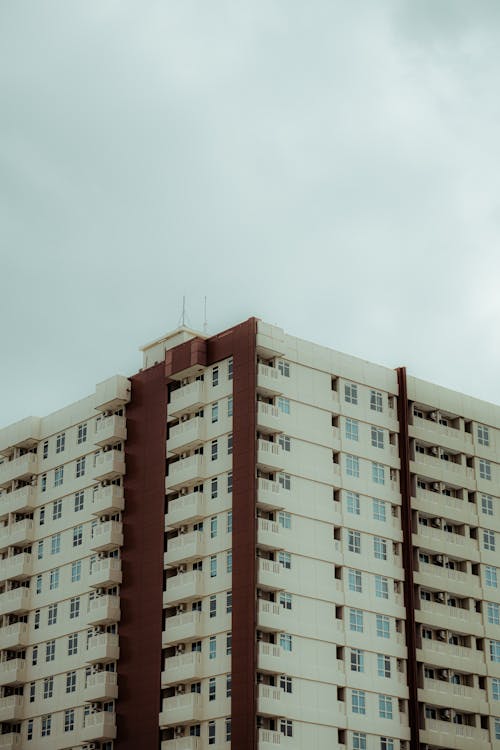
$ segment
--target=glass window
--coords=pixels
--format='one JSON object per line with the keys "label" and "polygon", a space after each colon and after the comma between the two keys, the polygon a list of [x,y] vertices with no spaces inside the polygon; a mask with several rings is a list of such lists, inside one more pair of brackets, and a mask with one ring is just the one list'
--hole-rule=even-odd
{"label": "glass window", "polygon": [[79,617],[80,613],[80,597],[75,597],[70,599],[70,619],[75,619]]}
{"label": "glass window", "polygon": [[212,386],[215,387],[219,384],[219,370],[218,366],[214,366],[212,370]]}
{"label": "glass window", "polygon": [[366,711],[365,691],[361,690],[352,690],[351,698],[352,700],[352,713],[361,714],[365,715]]}
{"label": "glass window", "polygon": [[385,483],[385,468],[381,463],[372,462],[372,481],[377,484],[384,485]]}
{"label": "glass window", "polygon": [[51,538],[51,553],[52,555],[56,554],[60,552],[61,544],[61,534],[60,533],[53,535]]}
{"label": "glass window", "polygon": [[490,658],[492,662],[500,662],[500,641],[492,640],[490,642]]}
{"label": "glass window", "polygon": [[278,409],[282,412],[286,414],[290,414],[291,409],[290,406],[290,402],[289,398],[281,397],[282,396],[278,397],[277,402]]}
{"label": "glass window", "polygon": [[75,726],[75,713],[74,709],[66,709],[64,713],[64,732],[73,731]]}
{"label": "glass window", "polygon": [[211,460],[213,461],[217,460],[218,456],[218,440],[216,439],[211,441]]}
{"label": "glass window", "polygon": [[232,550],[231,550],[226,553],[226,572],[231,574],[232,570]]}
{"label": "glass window", "polygon": [[500,699],[500,678],[492,678],[492,697],[494,701],[499,701]]}
{"label": "glass window", "polygon": [[209,640],[209,659],[211,660],[216,658],[216,636],[211,636]]}
{"label": "glass window", "polygon": [[353,569],[348,569],[348,586],[350,591],[358,592],[362,592],[362,576],[361,571]]}
{"label": "glass window", "polygon": [[292,636],[289,634],[285,633],[281,633],[280,636],[280,644],[281,648],[285,651],[291,652],[292,650]]}
{"label": "glass window", "polygon": [[83,541],[83,525],[79,525],[73,528],[73,547],[79,546],[82,545]]}
{"label": "glass window", "polygon": [[278,476],[278,481],[281,487],[286,490],[290,490],[291,488],[291,478],[289,474],[283,473],[279,473]]}
{"label": "glass window", "polygon": [[76,465],[76,479],[85,475],[86,461],[86,457],[82,457],[77,460]]}
{"label": "glass window", "polygon": [[233,378],[233,358],[231,357],[228,361],[228,380],[232,380]]}
{"label": "glass window", "polygon": [[78,650],[78,633],[73,633],[75,634],[71,634],[68,638],[68,656],[74,655],[77,654]]}
{"label": "glass window", "polygon": [[379,714],[380,718],[393,719],[392,697],[385,695],[379,695]]}
{"label": "glass window", "polygon": [[388,586],[388,579],[385,577],[379,575],[375,575],[375,591],[376,597],[385,599],[389,599]]}
{"label": "glass window", "polygon": [[356,515],[360,515],[360,501],[359,494],[347,490],[346,494],[347,508],[347,512]]}
{"label": "glass window", "polygon": [[489,587],[497,588],[497,571],[496,567],[487,565],[485,567],[485,585]]}
{"label": "glass window", "polygon": [[477,428],[478,443],[485,446],[489,446],[490,442],[489,441],[489,427],[482,425],[478,425]]}
{"label": "glass window", "polygon": [[359,424],[357,420],[349,418],[346,418],[345,423],[345,434],[347,439],[355,441],[358,441],[359,437]]}
{"label": "glass window", "polygon": [[490,530],[483,530],[483,546],[485,550],[491,551],[495,551],[495,533]]}
{"label": "glass window", "polygon": [[50,571],[50,590],[54,590],[58,588],[59,586],[59,569],[55,569],[55,570]]}
{"label": "glass window", "polygon": [[283,551],[279,551],[278,554],[278,560],[279,564],[283,566],[286,569],[291,569],[291,553]]}
{"label": "glass window", "polygon": [[350,654],[350,665],[351,671],[358,672],[364,672],[364,652],[359,649],[351,649]]}
{"label": "glass window", "polygon": [[377,654],[377,670],[378,676],[386,678],[391,678],[391,660],[389,656],[382,654]]}
{"label": "glass window", "polygon": [[289,362],[287,362],[283,360],[278,360],[277,366],[279,371],[283,377],[290,377],[290,367]]}
{"label": "glass window", "polygon": [[59,499],[54,501],[53,506],[53,512],[52,514],[53,520],[57,520],[61,518],[62,516],[62,499]]}
{"label": "glass window", "polygon": [[216,577],[217,575],[217,557],[218,556],[214,555],[210,557],[210,577]]}
{"label": "glass window", "polygon": [[55,487],[60,486],[63,484],[64,472],[64,468],[65,467],[61,466],[55,469],[54,474],[54,485]]}
{"label": "glass window", "polygon": [[282,450],[286,452],[290,452],[291,450],[291,440],[290,436],[282,434],[280,434],[278,438],[278,443]]}
{"label": "glass window", "polygon": [[347,454],[346,457],[346,475],[354,477],[359,478],[359,458],[353,455]]}
{"label": "glass window", "polygon": [[48,606],[48,624],[49,626],[57,623],[57,611],[58,607],[57,603],[55,603]]}
{"label": "glass window", "polygon": [[384,449],[384,433],[382,429],[372,426],[371,429],[371,442],[372,446],[377,448]]}
{"label": "glass window", "polygon": [[[380,740],[380,750],[394,750],[394,740],[391,738],[385,737],[381,737]],[[402,745],[404,743],[401,743],[401,747]]]}
{"label": "glass window", "polygon": [[360,554],[361,552],[361,543],[360,532],[348,529],[348,551]]}
{"label": "glass window", "polygon": [[211,745],[215,745],[216,739],[216,726],[215,721],[209,721],[208,726],[208,744]]}
{"label": "glass window", "polygon": [[284,609],[291,610],[292,608],[292,597],[291,593],[285,592],[280,592],[279,596],[279,600],[280,604]]}
{"label": "glass window", "polygon": [[44,679],[44,686],[43,695],[44,699],[48,699],[52,697],[53,695],[53,690],[54,680],[52,676]]}
{"label": "glass window", "polygon": [[216,499],[218,494],[218,478],[214,476],[211,480],[211,499]]}
{"label": "glass window", "polygon": [[216,403],[212,404],[211,415],[211,419],[212,423],[216,423],[218,420],[218,411],[219,409],[217,401]]}
{"label": "glass window", "polygon": [[217,535],[217,518],[216,516],[211,518],[210,525],[210,536],[213,540]]}
{"label": "glass window", "polygon": [[351,608],[349,611],[349,616],[350,630],[356,632],[363,632],[363,611],[360,609]]}
{"label": "glass window", "polygon": [[385,539],[378,537],[374,537],[373,543],[374,545],[374,555],[376,559],[387,560],[387,543]]}
{"label": "glass window", "polygon": [[232,396],[228,398],[227,411],[227,415],[228,417],[232,417],[233,415],[233,398]]}
{"label": "glass window", "polygon": [[87,423],[85,423],[78,426],[78,432],[77,443],[80,444],[86,442],[87,438]]}
{"label": "glass window", "polygon": [[41,716],[41,737],[51,736],[51,725],[52,719],[51,715]]}
{"label": "glass window", "polygon": [[388,616],[384,615],[376,614],[376,632],[378,637],[386,638],[390,638],[390,621]]}
{"label": "glass window", "polygon": [[55,659],[55,640],[51,640],[46,643],[46,662],[54,661]]}
{"label": "glass window", "polygon": [[74,498],[74,512],[79,512],[83,510],[84,506],[84,492],[83,490],[75,493]]}
{"label": "glass window", "polygon": [[353,750],[367,750],[367,745],[366,734],[359,732],[353,732],[352,739],[352,744]]}
{"label": "glass window", "polygon": [[291,737],[293,736],[293,725],[292,720],[286,719],[280,719],[280,731],[284,736]]}
{"label": "glass window", "polygon": [[487,602],[487,619],[490,624],[500,625],[500,604],[492,602]]}
{"label": "glass window", "polygon": [[226,594],[226,613],[232,613],[232,591],[227,591]]}
{"label": "glass window", "polygon": [[383,412],[383,398],[381,392],[374,390],[370,390],[370,409],[377,412]]}
{"label": "glass window", "polygon": [[56,436],[56,453],[60,453],[64,451],[65,449],[65,433],[62,433]]}
{"label": "glass window", "polygon": [[491,465],[489,460],[483,459],[479,459],[479,472],[480,478],[491,481]]}
{"label": "glass window", "polygon": [[72,562],[71,575],[71,580],[72,582],[76,582],[81,580],[81,560],[76,561]]}
{"label": "glass window", "polygon": [[344,388],[345,397],[345,401],[354,405],[358,405],[358,388],[356,384],[349,383],[345,383]]}

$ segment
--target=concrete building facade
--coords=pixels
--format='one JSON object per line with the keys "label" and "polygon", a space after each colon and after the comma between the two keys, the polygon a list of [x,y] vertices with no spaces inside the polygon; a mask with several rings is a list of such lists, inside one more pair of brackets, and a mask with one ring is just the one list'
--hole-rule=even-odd
{"label": "concrete building facade", "polygon": [[410,377],[403,368],[392,370],[286,335],[282,330],[254,318],[210,338],[182,328],[144,347],[142,369],[131,377],[115,376],[97,386],[93,395],[44,418],[28,418],[0,431],[0,750],[15,748],[74,750],[127,750],[140,747],[165,750],[263,750],[316,748],[350,750],[471,749],[500,747],[500,596],[498,587],[500,515],[500,407]]}

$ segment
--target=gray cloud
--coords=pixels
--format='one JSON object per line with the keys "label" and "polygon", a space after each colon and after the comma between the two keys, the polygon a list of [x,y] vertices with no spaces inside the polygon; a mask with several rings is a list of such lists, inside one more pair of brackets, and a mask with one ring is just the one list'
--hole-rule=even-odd
{"label": "gray cloud", "polygon": [[183,294],[187,294],[192,325],[202,326],[202,298],[206,293],[213,332],[253,313],[307,338],[393,366],[406,362],[415,374],[497,401],[500,355],[491,335],[500,316],[496,281],[499,269],[499,101],[496,92],[500,68],[498,3],[477,1],[346,3],[315,0],[311,2],[88,2],[33,4],[21,0],[0,5],[0,259],[2,336],[0,423],[53,409],[90,391],[96,381],[116,371],[133,372],[140,363],[135,348],[178,324]]}

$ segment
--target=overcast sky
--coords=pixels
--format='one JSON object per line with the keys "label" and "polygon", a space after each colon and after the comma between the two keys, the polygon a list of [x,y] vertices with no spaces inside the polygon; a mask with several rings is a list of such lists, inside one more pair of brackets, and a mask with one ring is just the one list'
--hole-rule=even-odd
{"label": "overcast sky", "polygon": [[254,315],[281,326],[289,333],[393,367],[406,364],[412,374],[500,403],[500,189],[500,3],[496,0],[278,0],[176,0],[43,0],[0,0],[0,426],[32,414],[43,415],[94,391],[94,384],[116,372],[131,374],[141,365],[138,347],[178,325],[185,293],[191,327],[203,326],[203,297],[207,295],[209,329],[212,333]]}

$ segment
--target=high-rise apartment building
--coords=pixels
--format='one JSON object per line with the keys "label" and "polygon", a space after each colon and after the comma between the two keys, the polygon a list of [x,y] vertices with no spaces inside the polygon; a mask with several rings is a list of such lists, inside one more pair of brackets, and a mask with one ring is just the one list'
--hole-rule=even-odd
{"label": "high-rise apartment building", "polygon": [[407,376],[405,369],[391,370],[284,334],[283,330],[252,319],[214,337],[205,337],[182,328],[143,348],[143,368],[131,377],[116,376],[96,386],[94,394],[45,418],[28,418],[0,431],[0,750],[138,750],[278,750],[387,750],[500,748],[500,407]]}

